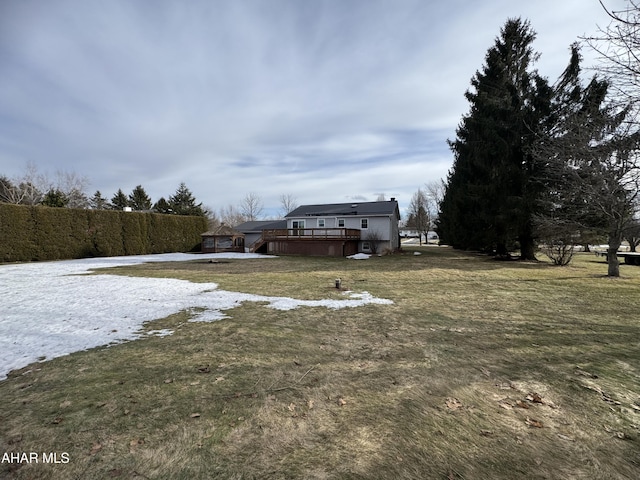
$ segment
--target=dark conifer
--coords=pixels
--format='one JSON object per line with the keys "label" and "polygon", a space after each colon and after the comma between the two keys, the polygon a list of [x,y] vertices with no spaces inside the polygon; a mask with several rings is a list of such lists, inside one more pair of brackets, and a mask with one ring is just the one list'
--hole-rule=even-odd
{"label": "dark conifer", "polygon": [[498,255],[507,255],[510,248],[519,242],[522,259],[534,259],[534,236],[532,220],[539,191],[530,180],[535,168],[530,152],[541,123],[548,113],[551,90],[546,81],[532,67],[539,55],[530,47],[536,36],[528,22],[520,19],[510,19],[506,23],[492,48],[488,50],[483,68],[471,80],[472,89],[464,94],[470,104],[470,111],[462,120],[457,130],[457,138],[449,143],[454,155],[454,164],[448,176],[446,192],[441,207],[438,226],[442,241],[459,248],[493,251]]}
{"label": "dark conifer", "polygon": [[152,204],[151,199],[141,185],[137,185],[129,196],[129,205],[133,210],[142,211],[146,211],[151,209]]}
{"label": "dark conifer", "polygon": [[169,197],[168,203],[172,211],[171,213],[182,215],[206,216],[206,212],[203,208],[201,203],[197,203],[191,191],[187,187],[183,181],[179,186],[174,195]]}
{"label": "dark conifer", "polygon": [[120,188],[117,192],[111,199],[111,203],[114,209],[119,210],[124,210],[124,208],[129,206],[129,201],[126,195],[122,191]]}

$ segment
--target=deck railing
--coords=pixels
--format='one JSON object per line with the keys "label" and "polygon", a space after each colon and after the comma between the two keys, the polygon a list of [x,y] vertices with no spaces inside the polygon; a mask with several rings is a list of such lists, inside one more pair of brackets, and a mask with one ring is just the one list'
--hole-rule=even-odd
{"label": "deck railing", "polygon": [[279,229],[263,230],[262,239],[266,241],[273,240],[359,240],[361,237],[361,231],[358,229],[336,228],[290,228],[288,229]]}

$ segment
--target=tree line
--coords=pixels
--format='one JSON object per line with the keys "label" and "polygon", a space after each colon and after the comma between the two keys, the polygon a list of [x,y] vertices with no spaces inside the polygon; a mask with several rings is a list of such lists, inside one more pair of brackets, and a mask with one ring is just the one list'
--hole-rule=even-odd
{"label": "tree line", "polygon": [[[534,65],[540,55],[531,47],[536,35],[528,22],[521,19],[509,19],[485,57],[485,64],[472,78],[471,87],[465,94],[471,109],[462,119],[449,145],[454,155],[454,162],[445,182],[444,194],[439,204],[437,230],[442,241],[458,248],[491,252],[498,257],[507,258],[514,249],[519,250],[521,259],[535,260],[536,246],[567,247],[604,235],[608,242],[609,276],[619,276],[617,252],[624,237],[630,235],[637,226],[640,136],[636,120],[638,98],[621,97],[614,86],[615,77],[595,75],[585,83],[582,78],[580,44],[571,45],[568,66],[554,84],[539,74]],[[632,2],[622,25],[637,32],[639,9]],[[619,28],[608,32],[621,32]]]}
{"label": "tree line", "polygon": [[175,193],[166,199],[162,197],[154,204],[142,185],[137,185],[128,196],[120,188],[109,200],[98,190],[89,198],[85,192],[89,180],[74,173],[58,172],[53,179],[45,174],[39,172],[34,164],[30,163],[27,167],[24,175],[13,180],[4,175],[0,176],[0,202],[13,204],[32,205],[39,205],[51,207],[105,210],[122,210],[126,209],[167,214],[202,216],[208,216],[208,211],[195,198],[184,182],[180,183]]}
{"label": "tree line", "polygon": [[[159,199],[154,203],[142,185],[138,185],[127,195],[121,188],[110,198],[106,197],[98,190],[91,197],[85,193],[89,183],[88,179],[75,173],[57,172],[53,177],[39,171],[35,164],[28,163],[22,176],[11,179],[5,175],[0,175],[0,203],[31,205],[41,205],[50,207],[107,210],[119,210],[130,209],[134,211],[152,212],[166,214],[203,216],[208,218],[210,227],[214,228],[222,223],[233,226],[249,221],[262,219],[264,215],[264,205],[260,196],[253,192],[247,193],[237,205],[230,204],[215,211],[198,202],[191,191],[184,182],[180,183],[174,194]],[[278,214],[282,217],[299,206],[296,197],[290,194],[283,194],[279,196],[280,208]]]}

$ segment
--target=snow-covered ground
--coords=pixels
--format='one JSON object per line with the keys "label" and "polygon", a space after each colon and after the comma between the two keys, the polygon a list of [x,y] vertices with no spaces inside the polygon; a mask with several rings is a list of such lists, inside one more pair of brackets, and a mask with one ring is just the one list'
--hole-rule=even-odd
{"label": "snow-covered ground", "polygon": [[[369,304],[392,304],[390,300],[376,298],[365,292],[357,293],[345,292],[347,298],[339,300],[297,300],[292,298],[260,296],[220,290],[216,283],[195,283],[175,279],[139,278],[111,275],[86,275],[92,269],[150,262],[224,258],[263,258],[268,262],[271,257],[254,254],[207,254],[195,256],[191,254],[164,254],[139,256],[99,258],[39,263],[0,265],[0,380],[6,378],[7,373],[38,360],[49,359],[97,346],[139,338],[141,328],[144,322],[165,317],[187,309],[196,309],[195,321],[214,321],[225,317],[223,312],[247,301],[268,302],[264,307],[285,310],[311,306],[338,309]],[[160,335],[172,333],[159,330]]]}

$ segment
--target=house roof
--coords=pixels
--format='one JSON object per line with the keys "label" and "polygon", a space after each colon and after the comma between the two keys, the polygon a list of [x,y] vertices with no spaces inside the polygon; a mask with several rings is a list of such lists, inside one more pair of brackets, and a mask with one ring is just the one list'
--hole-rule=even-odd
{"label": "house roof", "polygon": [[286,220],[269,220],[265,221],[253,221],[245,222],[234,227],[238,231],[244,233],[248,233],[261,232],[266,229],[282,229],[287,228]]}
{"label": "house roof", "polygon": [[378,215],[382,215],[386,216],[396,214],[399,218],[399,212],[397,200],[393,199],[389,201],[365,202],[356,202],[333,204],[305,205],[299,207],[286,215],[287,218],[295,217],[316,216],[335,216],[358,215],[368,215],[373,216]]}

